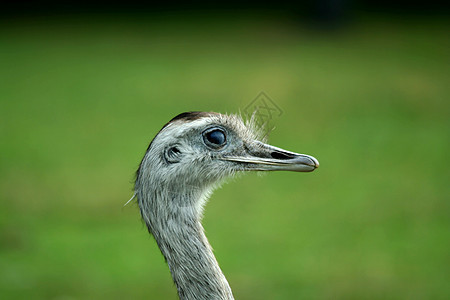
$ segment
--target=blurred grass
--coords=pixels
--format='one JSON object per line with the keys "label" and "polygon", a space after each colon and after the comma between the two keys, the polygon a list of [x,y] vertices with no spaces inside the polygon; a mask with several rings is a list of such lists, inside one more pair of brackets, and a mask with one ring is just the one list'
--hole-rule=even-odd
{"label": "blurred grass", "polygon": [[0,295],[1,299],[51,298],[131,298],[176,299],[176,291],[160,252],[146,231],[135,205],[121,208],[131,195],[133,174],[151,138],[168,119],[181,112],[192,110],[239,112],[263,89],[283,110],[269,141],[284,148],[316,156],[322,167],[312,174],[276,173],[240,176],[216,192],[208,205],[204,221],[207,234],[237,299],[446,299],[450,298],[449,275],[449,100],[449,57],[448,20],[411,20],[407,23],[372,19],[336,32],[315,31],[296,24],[269,18],[208,19],[199,21],[158,18],[152,21],[115,18],[88,18],[4,21],[0,30]]}

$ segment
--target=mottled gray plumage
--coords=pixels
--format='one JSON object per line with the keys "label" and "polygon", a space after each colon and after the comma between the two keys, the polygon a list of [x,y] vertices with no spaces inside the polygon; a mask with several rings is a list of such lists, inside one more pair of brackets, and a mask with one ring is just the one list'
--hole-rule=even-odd
{"label": "mottled gray plumage", "polygon": [[318,167],[318,161],[313,157],[291,152],[265,144],[258,140],[259,133],[250,122],[246,124],[237,116],[202,112],[189,112],[178,115],[163,127],[150,144],[137,172],[135,191],[142,216],[150,232],[154,237],[167,262],[178,291],[180,299],[233,299],[232,291],[214,256],[201,224],[203,207],[211,192],[223,179],[240,171],[258,170],[262,171],[271,170],[312,171]]}

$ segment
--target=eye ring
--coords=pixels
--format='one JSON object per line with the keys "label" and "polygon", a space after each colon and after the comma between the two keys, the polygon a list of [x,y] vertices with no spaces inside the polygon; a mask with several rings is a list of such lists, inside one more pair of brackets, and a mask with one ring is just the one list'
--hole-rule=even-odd
{"label": "eye ring", "polygon": [[212,128],[203,132],[203,139],[205,144],[210,147],[217,149],[222,147],[226,144],[227,140],[225,131],[219,128]]}

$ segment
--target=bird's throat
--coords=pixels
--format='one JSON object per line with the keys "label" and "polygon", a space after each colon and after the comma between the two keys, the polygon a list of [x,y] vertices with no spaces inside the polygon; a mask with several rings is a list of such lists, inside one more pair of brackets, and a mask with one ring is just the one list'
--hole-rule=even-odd
{"label": "bird's throat", "polygon": [[141,212],[150,232],[154,237],[159,247],[167,262],[178,291],[180,299],[234,299],[229,285],[214,256],[210,245],[206,237],[202,226],[197,216],[193,215],[189,215],[187,208],[180,208],[180,211],[176,211],[168,212],[167,208],[161,211],[161,206],[155,207],[149,207],[153,201],[148,202],[144,204],[140,201]]}

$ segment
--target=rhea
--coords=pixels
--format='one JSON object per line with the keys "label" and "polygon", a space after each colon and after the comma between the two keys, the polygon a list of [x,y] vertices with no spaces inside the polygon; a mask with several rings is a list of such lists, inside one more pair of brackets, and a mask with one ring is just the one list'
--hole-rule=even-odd
{"label": "rhea", "polygon": [[314,157],[284,150],[267,144],[261,141],[258,131],[251,123],[246,123],[238,116],[207,112],[186,112],[175,117],[166,124],[152,140],[140,164],[136,177],[135,192],[142,217],[151,233],[154,237],[168,265],[180,299],[234,299],[229,285],[214,255],[201,224],[203,208],[211,192],[225,178],[242,171],[270,171],[281,170],[307,172],[315,170],[320,164]]}

